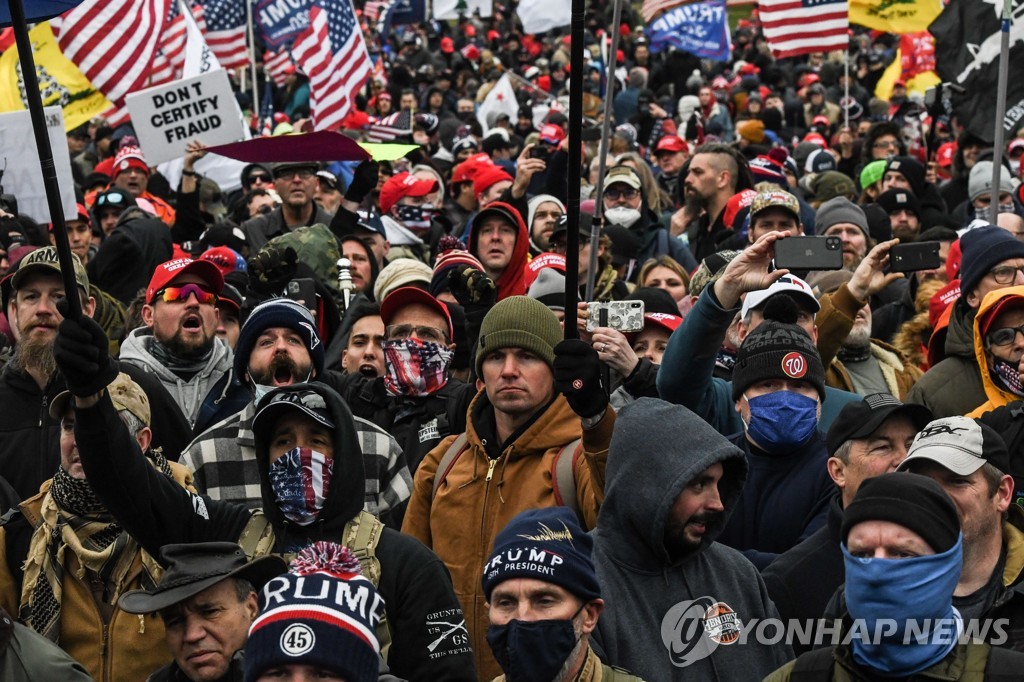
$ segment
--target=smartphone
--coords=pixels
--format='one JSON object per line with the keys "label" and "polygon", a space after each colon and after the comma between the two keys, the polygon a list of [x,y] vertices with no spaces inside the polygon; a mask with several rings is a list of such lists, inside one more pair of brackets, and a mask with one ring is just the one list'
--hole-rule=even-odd
{"label": "smartphone", "polygon": [[901,272],[906,273],[924,270],[932,270],[941,267],[940,254],[940,245],[938,241],[926,241],[895,245],[890,251],[890,268],[892,272]]}
{"label": "smartphone", "polygon": [[538,143],[530,150],[530,158],[539,159],[549,163],[553,150],[551,147],[543,143]]}
{"label": "smartphone", "polygon": [[837,270],[843,268],[842,242],[838,236],[800,236],[789,237],[776,241],[774,245],[774,259],[775,267],[779,269],[788,269],[792,271]]}
{"label": "smartphone", "polygon": [[[623,332],[638,332],[643,330],[644,324],[644,301],[610,301],[608,302],[591,302],[587,303],[588,316],[586,326],[586,331],[591,332],[597,328],[604,326]],[[607,322],[602,322],[602,311],[606,312]]]}
{"label": "smartphone", "polygon": [[301,304],[310,310],[315,312],[317,307],[316,291],[313,279],[309,278],[297,278],[288,282],[285,288],[284,296]]}

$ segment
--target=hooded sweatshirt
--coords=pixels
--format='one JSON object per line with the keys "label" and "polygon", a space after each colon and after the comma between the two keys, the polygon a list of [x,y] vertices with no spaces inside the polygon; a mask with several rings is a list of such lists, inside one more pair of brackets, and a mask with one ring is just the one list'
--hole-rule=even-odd
{"label": "hooded sweatshirt", "polygon": [[1024,285],[991,291],[984,298],[973,321],[973,344],[983,387],[988,400],[966,416],[973,417],[978,417],[987,412],[1021,399],[1021,398],[1005,388],[1003,384],[995,378],[990,368],[979,320],[985,318],[987,313],[1001,300],[1008,297],[1024,297]]}
{"label": "hooded sweatshirt", "polygon": [[191,425],[195,425],[199,412],[208,393],[232,368],[233,360],[233,352],[227,342],[220,338],[215,338],[212,353],[203,367],[188,381],[184,381],[161,363],[151,353],[151,346],[157,342],[150,327],[141,327],[131,332],[122,345],[120,359],[143,369],[156,376],[171,395]]}
{"label": "hooded sweatshirt", "polygon": [[[743,454],[690,410],[652,398],[642,398],[622,409],[617,420],[606,468],[605,498],[594,534],[594,558],[606,605],[598,625],[599,640],[609,663],[626,668],[645,680],[759,680],[791,658],[791,650],[786,644],[760,645],[752,639],[721,647],[708,633],[728,636],[731,617],[746,625],[753,619],[779,618],[756,569],[738,552],[715,542],[741,495],[748,468]],[[672,556],[665,543],[666,522],[678,497],[697,476],[719,462],[724,467],[718,490],[725,511],[709,519],[700,547],[680,558]],[[721,631],[703,617],[711,607],[722,619]],[[663,642],[663,632],[672,634],[672,652]],[[676,448],[651,446],[655,444],[679,444]]]}
{"label": "hooded sweatshirt", "polygon": [[[501,202],[493,202],[485,208],[499,208],[510,214],[515,218],[518,232],[510,261],[495,283],[498,289],[498,300],[517,295],[525,295],[527,291],[525,280],[525,268],[529,259],[529,233],[521,215],[512,205]],[[469,245],[469,252],[478,256],[478,220],[479,214],[473,218],[470,228]]]}

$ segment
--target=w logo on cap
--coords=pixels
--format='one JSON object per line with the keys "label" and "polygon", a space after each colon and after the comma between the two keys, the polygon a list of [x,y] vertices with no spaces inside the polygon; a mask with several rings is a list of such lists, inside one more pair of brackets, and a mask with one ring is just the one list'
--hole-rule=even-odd
{"label": "w logo on cap", "polygon": [[781,365],[784,373],[791,378],[796,379],[802,378],[806,373],[808,369],[808,364],[806,358],[801,354],[797,352],[790,352],[785,355],[781,361]]}

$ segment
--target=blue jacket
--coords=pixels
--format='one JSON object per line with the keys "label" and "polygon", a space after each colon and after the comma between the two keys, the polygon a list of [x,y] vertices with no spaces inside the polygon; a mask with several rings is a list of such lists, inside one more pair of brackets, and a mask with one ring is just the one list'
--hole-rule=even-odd
{"label": "blue jacket", "polygon": [[[658,392],[662,399],[685,406],[703,418],[722,435],[729,436],[744,431],[744,425],[734,406],[731,382],[713,376],[716,356],[724,340],[727,330],[739,308],[725,310],[714,295],[713,286],[708,286],[703,291],[682,324],[671,336],[663,357],[657,380]],[[846,403],[860,401],[859,395],[826,386],[818,428],[824,435]]]}

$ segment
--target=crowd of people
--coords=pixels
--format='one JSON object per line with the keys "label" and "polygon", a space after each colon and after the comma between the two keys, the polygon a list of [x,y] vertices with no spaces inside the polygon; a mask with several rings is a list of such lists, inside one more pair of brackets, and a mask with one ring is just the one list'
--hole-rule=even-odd
{"label": "crowd of people", "polygon": [[[1024,247],[1023,137],[997,149],[898,81],[882,98],[877,83],[894,54],[894,36],[855,30],[846,52],[773,60],[755,13],[734,28],[729,62],[708,62],[676,50],[653,52],[635,6],[612,28],[609,1],[587,8],[580,197],[569,195],[568,31],[522,34],[512,13],[401,27],[384,37],[363,17],[371,54],[387,63],[367,84],[343,131],[361,140],[383,125],[414,148],[398,161],[248,163],[230,192],[196,170],[210,154],[202,139],[188,143],[177,187],[149,163],[131,127],[92,122],[67,133],[78,207],[67,227],[77,292],[66,292],[52,227],[4,196],[0,221],[3,364],[0,393],[0,678],[7,680],[345,680],[475,681],[1017,679],[1024,657]],[[307,76],[291,68],[275,102],[280,135],[309,130],[310,94]],[[781,246],[803,236],[831,244],[834,268],[783,266]],[[514,75],[514,114],[482,104],[504,73]],[[580,205],[578,272],[567,272],[568,209]],[[610,30],[620,31],[618,69],[606,74],[601,46]],[[602,158],[603,102],[613,112]],[[908,244],[926,260],[905,266]]]}

